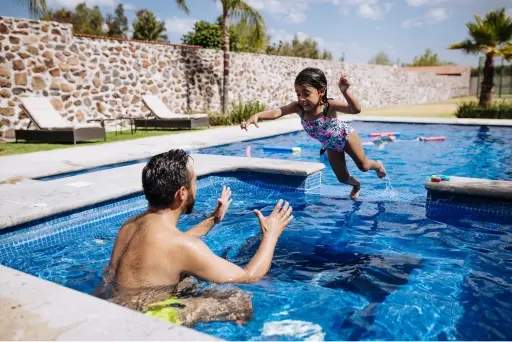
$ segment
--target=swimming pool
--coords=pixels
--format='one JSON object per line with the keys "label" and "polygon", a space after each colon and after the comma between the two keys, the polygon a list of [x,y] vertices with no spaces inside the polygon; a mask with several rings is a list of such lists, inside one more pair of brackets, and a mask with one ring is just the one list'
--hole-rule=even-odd
{"label": "swimming pool", "polygon": [[[511,152],[507,129],[491,128],[491,136],[484,139],[476,137],[477,128],[424,125],[380,125],[354,123],[362,136],[372,131],[401,131],[401,139],[412,139],[419,135],[447,135],[448,141],[440,143],[396,142],[380,150],[371,146],[365,149],[370,157],[382,159],[386,163],[393,190],[372,174],[362,175],[363,189],[359,202],[347,199],[348,187],[337,185],[330,170],[325,170],[321,188],[306,194],[281,186],[265,186],[254,182],[255,176],[237,174],[208,177],[200,180],[196,212],[180,221],[182,229],[190,227],[211,211],[221,186],[226,183],[233,188],[234,201],[226,220],[205,238],[206,243],[217,253],[239,264],[246,264],[255,251],[259,238],[257,221],[251,211],[255,208],[270,208],[281,197],[293,203],[296,218],[280,239],[271,270],[265,278],[256,284],[238,286],[253,293],[254,320],[242,327],[228,323],[200,324],[196,329],[230,340],[303,340],[309,338],[332,340],[362,339],[397,340],[429,340],[448,339],[471,340],[512,340],[512,233],[512,208],[507,203],[497,207],[496,215],[489,217],[477,211],[484,207],[454,202],[436,202],[437,210],[433,219],[427,210],[429,203],[422,182],[432,173],[507,179],[511,178]],[[99,279],[102,267],[108,262],[116,232],[125,219],[144,210],[146,203],[141,197],[135,197],[0,236],[0,263],[90,294]],[[245,145],[251,145],[255,156],[274,157],[318,161],[318,145],[301,132],[257,141],[234,144],[199,152],[244,156]],[[301,146],[304,151],[300,155],[264,153],[258,146]],[[474,215],[462,215],[452,208],[466,209]]]}

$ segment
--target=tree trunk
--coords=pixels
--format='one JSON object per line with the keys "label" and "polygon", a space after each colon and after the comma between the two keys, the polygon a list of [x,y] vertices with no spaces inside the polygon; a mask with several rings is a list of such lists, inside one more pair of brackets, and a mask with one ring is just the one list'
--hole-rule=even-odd
{"label": "tree trunk", "polygon": [[227,5],[223,2],[223,15],[222,19],[223,29],[223,54],[224,52],[223,71],[222,108],[223,114],[228,114],[229,94],[229,85],[230,57],[229,53],[230,49],[229,43],[229,30],[230,20]]}
{"label": "tree trunk", "polygon": [[480,97],[479,102],[479,106],[483,108],[487,108],[491,103],[492,99],[492,95],[494,84],[494,69],[493,58],[494,56],[490,53],[486,54],[486,58],[483,70],[483,79],[481,85]]}

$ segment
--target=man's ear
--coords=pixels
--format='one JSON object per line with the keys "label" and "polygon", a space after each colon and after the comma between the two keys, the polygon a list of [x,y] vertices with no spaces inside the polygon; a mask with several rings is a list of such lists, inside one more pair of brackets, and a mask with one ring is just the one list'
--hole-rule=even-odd
{"label": "man's ear", "polygon": [[175,198],[180,200],[180,202],[184,202],[187,197],[188,193],[187,189],[183,186],[176,191]]}

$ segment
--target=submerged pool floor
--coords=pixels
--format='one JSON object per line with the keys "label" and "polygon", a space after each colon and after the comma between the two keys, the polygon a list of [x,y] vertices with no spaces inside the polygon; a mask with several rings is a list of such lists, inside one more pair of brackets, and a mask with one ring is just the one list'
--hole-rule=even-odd
{"label": "submerged pool floor", "polygon": [[[491,128],[491,135],[483,138],[477,136],[478,127],[353,123],[364,140],[369,140],[368,133],[376,131],[400,131],[402,140],[411,140],[419,136],[445,135],[448,139],[443,143],[395,142],[384,147],[364,146],[369,158],[384,160],[389,175],[388,182],[377,179],[374,173],[361,174],[349,160],[349,168],[364,184],[359,201],[347,199],[349,187],[338,184],[329,167],[324,173],[319,193],[305,194],[277,187],[262,187],[250,180],[230,177],[210,177],[200,180],[195,213],[182,218],[179,228],[188,229],[212,211],[223,184],[232,186],[234,201],[224,222],[213,229],[204,240],[216,253],[242,266],[246,265],[254,254],[260,240],[259,227],[252,210],[258,207],[266,214],[280,197],[290,201],[294,208],[295,219],[280,239],[269,274],[258,283],[237,286],[253,294],[254,319],[244,326],[228,323],[199,324],[196,329],[229,340],[297,340],[314,339],[337,340],[512,340],[512,208],[508,203],[495,207],[442,200],[428,201],[423,183],[430,174],[440,174],[497,179],[512,179],[512,150],[509,128]],[[143,211],[147,203],[141,196],[17,231],[0,235],[0,263],[83,292],[91,293],[100,280],[102,269],[108,262],[117,231],[126,219]],[[252,147],[253,156],[310,161],[322,161],[318,154],[319,144],[300,132],[266,139],[201,150],[201,153],[243,156],[248,145]],[[262,146],[302,146],[302,154],[266,153]],[[221,289],[231,286],[212,286]]]}

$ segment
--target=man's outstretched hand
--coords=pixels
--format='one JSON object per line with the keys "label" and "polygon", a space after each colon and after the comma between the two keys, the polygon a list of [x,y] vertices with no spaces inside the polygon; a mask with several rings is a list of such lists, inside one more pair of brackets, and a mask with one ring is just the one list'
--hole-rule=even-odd
{"label": "man's outstretched hand", "polygon": [[284,207],[283,204],[283,200],[279,200],[274,208],[272,212],[268,217],[264,217],[262,213],[258,210],[254,210],[255,215],[258,217],[260,224],[261,229],[264,236],[271,236],[276,238],[280,238],[279,237],[285,228],[294,218],[291,214],[292,212],[292,208],[288,202],[284,202]]}
{"label": "man's outstretched hand", "polygon": [[213,214],[215,222],[218,223],[222,221],[232,201],[231,196],[231,190],[229,187],[223,186],[223,189],[221,195],[218,200],[217,206]]}

